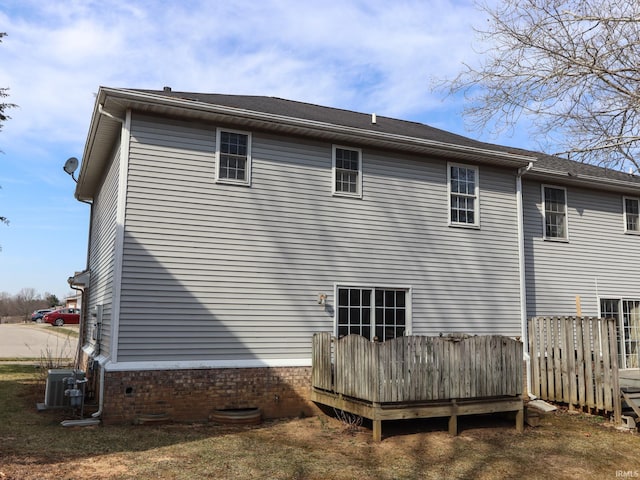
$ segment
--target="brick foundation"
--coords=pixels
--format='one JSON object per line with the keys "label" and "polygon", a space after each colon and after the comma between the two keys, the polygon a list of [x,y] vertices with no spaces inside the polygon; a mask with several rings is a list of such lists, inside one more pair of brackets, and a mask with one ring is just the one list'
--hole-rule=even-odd
{"label": "brick foundation", "polygon": [[214,409],[246,408],[260,407],[264,418],[288,417],[317,414],[319,410],[309,399],[311,380],[311,367],[278,367],[274,368],[238,368],[113,372],[105,372],[104,405],[102,419],[105,424],[134,423],[146,416],[162,415],[173,421],[184,422],[206,422]]}

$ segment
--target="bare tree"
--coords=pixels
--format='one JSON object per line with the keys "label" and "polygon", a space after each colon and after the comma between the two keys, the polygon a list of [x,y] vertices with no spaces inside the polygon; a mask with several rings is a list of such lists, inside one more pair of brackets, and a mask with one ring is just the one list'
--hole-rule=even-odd
{"label": "bare tree", "polygon": [[31,312],[37,309],[41,309],[59,306],[60,302],[55,294],[45,293],[44,297],[38,293],[34,288],[23,288],[16,295],[11,295],[6,292],[0,292],[0,317],[13,316],[21,317],[25,321],[29,320]]}
{"label": "bare tree", "polygon": [[[10,103],[6,103],[0,102],[0,130],[2,127],[2,122],[3,122],[10,118],[10,117],[6,115],[6,110],[15,107],[16,105]],[[0,88],[0,98],[4,98],[8,97],[8,88]],[[2,38],[6,36],[7,34],[3,32],[0,32],[0,43],[2,42]]]}
{"label": "bare tree", "polygon": [[[0,102],[0,130],[1,130],[3,122],[10,118],[10,117],[6,115],[6,110],[7,110],[16,106],[14,104],[8,103]],[[8,88],[0,88],[0,99],[8,97]],[[3,216],[0,216],[0,223],[8,224],[9,222],[7,218]],[[7,34],[3,32],[0,32],[0,43],[2,42],[2,38]]]}
{"label": "bare tree", "polygon": [[450,93],[464,92],[469,102],[464,114],[474,128],[494,131],[511,128],[524,116],[530,116],[534,129],[532,133],[543,150],[577,160],[618,169],[632,167],[636,172],[640,171],[640,37],[640,2],[608,0],[502,0],[497,7],[479,6],[488,16],[487,27],[477,30],[485,46],[480,67],[465,65],[463,70],[447,87]]}
{"label": "bare tree", "polygon": [[0,321],[4,317],[12,314],[13,308],[13,299],[9,293],[5,292],[0,292]]}
{"label": "bare tree", "polygon": [[16,295],[14,299],[20,315],[23,316],[24,321],[27,321],[30,317],[31,312],[42,305],[42,299],[34,288],[22,288]]}

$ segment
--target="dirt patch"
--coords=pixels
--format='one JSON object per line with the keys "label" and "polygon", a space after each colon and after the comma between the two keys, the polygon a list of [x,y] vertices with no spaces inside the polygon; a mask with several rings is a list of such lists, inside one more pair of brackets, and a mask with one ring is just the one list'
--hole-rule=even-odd
{"label": "dirt patch", "polygon": [[447,419],[383,422],[383,442],[372,442],[370,424],[355,429],[330,416],[267,421],[260,425],[177,424],[110,427],[59,427],[62,412],[35,413],[34,405],[41,395],[40,387],[17,372],[7,381],[0,368],[0,480],[71,479],[81,478],[102,479],[191,479],[196,478],[241,479],[487,479],[520,478],[589,479],[616,478],[619,472],[640,472],[640,436],[614,429],[603,417],[570,414],[563,410],[543,417],[540,426],[517,433],[512,419],[501,415],[459,417],[460,436],[454,437],[447,434]]}

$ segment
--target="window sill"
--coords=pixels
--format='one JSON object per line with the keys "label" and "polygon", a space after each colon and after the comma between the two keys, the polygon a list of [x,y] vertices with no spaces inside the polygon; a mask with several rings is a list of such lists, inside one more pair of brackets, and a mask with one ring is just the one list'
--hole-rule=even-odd
{"label": "window sill", "polygon": [[362,194],[353,194],[337,192],[333,192],[332,195],[333,197],[348,198],[358,199],[362,199]]}
{"label": "window sill", "polygon": [[625,235],[640,236],[640,231],[632,231],[626,230],[624,233]]}
{"label": "window sill", "polygon": [[250,182],[240,181],[236,181],[224,179],[216,179],[215,182],[217,184],[229,185],[240,186],[249,187],[251,186]]}
{"label": "window sill", "polygon": [[457,228],[473,230],[480,230],[480,225],[476,224],[471,224],[453,223],[449,223],[449,227],[453,228]]}
{"label": "window sill", "polygon": [[568,238],[555,238],[545,237],[544,236],[543,241],[559,243],[570,243]]}

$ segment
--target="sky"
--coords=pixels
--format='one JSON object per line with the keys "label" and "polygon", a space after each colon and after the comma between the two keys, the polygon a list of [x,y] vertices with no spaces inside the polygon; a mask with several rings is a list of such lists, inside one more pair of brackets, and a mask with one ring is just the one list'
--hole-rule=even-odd
{"label": "sky", "polygon": [[482,27],[487,17],[469,0],[180,0],[3,0],[0,6],[0,32],[8,33],[0,45],[0,87],[9,87],[7,102],[17,104],[0,131],[0,214],[10,219],[9,226],[0,224],[0,291],[13,296],[23,289],[33,289],[42,296],[49,292],[61,299],[72,293],[66,279],[86,267],[90,206],[74,199],[75,181],[61,169],[69,156],[81,159],[98,86],[160,90],[166,85],[177,91],[273,96],[420,122],[480,140],[533,149],[520,129],[500,137],[466,130],[462,114],[465,99],[432,89],[441,80],[455,77],[465,63],[478,64],[480,46],[473,27]]}

